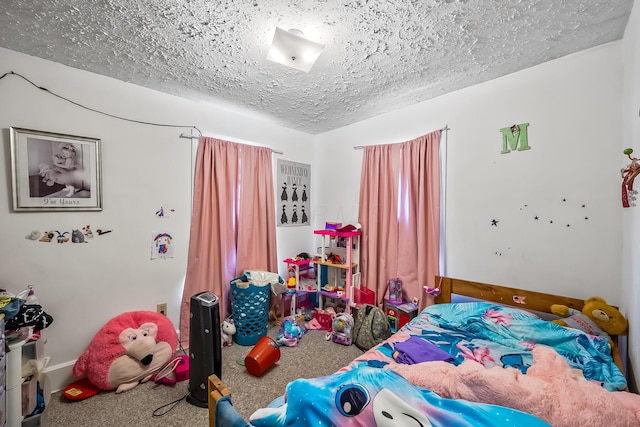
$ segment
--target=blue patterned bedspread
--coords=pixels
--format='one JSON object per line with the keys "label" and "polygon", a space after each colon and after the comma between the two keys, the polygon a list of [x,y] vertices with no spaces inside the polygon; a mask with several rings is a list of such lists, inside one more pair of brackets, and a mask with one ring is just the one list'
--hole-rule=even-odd
{"label": "blue patterned bedspread", "polygon": [[554,349],[565,358],[571,367],[581,369],[586,379],[598,381],[609,391],[624,390],[627,385],[625,377],[615,364],[611,355],[611,349],[607,339],[589,335],[575,329],[562,327],[551,322],[540,319],[526,311],[486,302],[467,302],[469,303],[439,304],[428,307],[387,341],[356,359],[352,366],[363,360],[381,363],[393,363],[397,344],[413,337],[418,337],[450,354],[453,359],[452,363],[457,365],[466,359],[473,359],[487,367],[498,366],[517,368],[525,373],[533,361],[531,349],[538,345],[545,345]]}
{"label": "blue patterned bedspread", "polygon": [[526,426],[530,427],[549,426],[546,422],[532,415],[504,407],[443,398],[428,390],[416,387],[394,372],[362,365],[348,371],[314,379],[299,379],[288,384],[286,392],[286,403],[280,407],[260,409],[251,416],[250,425],[258,427],[311,426],[415,427],[420,426]]}

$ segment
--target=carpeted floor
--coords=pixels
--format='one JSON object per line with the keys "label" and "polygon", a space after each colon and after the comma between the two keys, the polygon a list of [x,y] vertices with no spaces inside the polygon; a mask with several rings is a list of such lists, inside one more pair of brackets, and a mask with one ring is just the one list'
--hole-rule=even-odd
{"label": "carpeted floor", "polygon": [[[87,427],[134,426],[138,427],[153,426],[208,426],[208,410],[187,403],[184,398],[188,392],[188,382],[184,381],[172,387],[150,383],[141,384],[129,391],[120,394],[104,391],[95,396],[82,401],[70,402],[63,397],[60,392],[53,394],[43,420],[43,426]],[[281,356],[279,362],[260,377],[251,376],[242,365],[245,357],[253,347],[236,345],[222,349],[222,379],[232,392],[232,401],[239,414],[246,420],[258,408],[267,406],[271,401],[283,394],[287,383],[298,378],[311,378],[331,374],[363,353],[355,346],[344,346],[325,340],[326,331],[310,330],[295,347],[281,347]],[[267,334],[275,339],[279,327],[271,326]],[[161,407],[177,400],[175,405]],[[166,412],[160,416],[154,416],[154,411],[160,414]]]}

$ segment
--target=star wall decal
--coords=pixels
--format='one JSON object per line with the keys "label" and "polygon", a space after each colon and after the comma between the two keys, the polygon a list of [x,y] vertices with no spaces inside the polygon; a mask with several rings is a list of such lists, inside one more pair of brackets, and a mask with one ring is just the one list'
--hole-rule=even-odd
{"label": "star wall decal", "polygon": [[[537,212],[535,215],[528,216],[533,211],[531,211],[526,215],[528,218],[541,223],[547,223],[551,226],[558,227],[563,227],[568,230],[578,231],[580,227],[574,222],[583,217],[583,221],[588,221],[590,218],[586,211],[576,217],[558,218],[552,219],[546,218],[545,212]],[[587,203],[574,201],[570,203],[569,197],[559,197],[558,199],[563,206],[572,210],[573,214],[577,213],[577,209],[587,209]],[[539,206],[531,205],[527,203],[521,203],[518,207],[521,212],[523,213],[532,206],[531,209],[535,209],[537,211],[541,210]],[[490,220],[491,227],[492,226],[498,227],[500,220],[495,218]],[[507,253],[505,251],[495,250],[494,254],[500,257]],[[502,226],[508,229],[514,225],[509,221]],[[544,215],[538,215],[537,213],[541,213]]]}

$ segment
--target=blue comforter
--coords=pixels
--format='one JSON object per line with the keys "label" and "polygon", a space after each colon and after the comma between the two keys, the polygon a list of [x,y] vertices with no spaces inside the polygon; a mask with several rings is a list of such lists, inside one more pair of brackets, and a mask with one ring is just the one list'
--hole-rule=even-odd
{"label": "blue comforter", "polygon": [[[582,370],[585,378],[601,382],[605,388],[612,391],[625,389],[627,384],[624,376],[613,361],[610,345],[607,339],[590,335],[575,329],[563,327],[551,322],[540,319],[525,311],[486,302],[472,302],[452,304],[438,304],[426,308],[397,334],[399,340],[411,336],[420,337],[437,346],[451,355],[456,365],[467,359],[473,359],[489,367],[499,365],[518,368],[525,373],[533,361],[530,349],[537,345],[544,345],[552,348],[565,358],[571,367]],[[390,357],[395,350],[392,342],[378,350]]]}
{"label": "blue comforter", "polygon": [[442,398],[431,391],[414,386],[401,376],[391,371],[361,365],[348,371],[314,379],[299,379],[288,384],[286,392],[286,403],[278,407],[261,409],[252,415],[250,425],[258,427],[311,426],[412,427],[443,426],[506,426],[549,427],[546,422],[530,414],[499,406]]}

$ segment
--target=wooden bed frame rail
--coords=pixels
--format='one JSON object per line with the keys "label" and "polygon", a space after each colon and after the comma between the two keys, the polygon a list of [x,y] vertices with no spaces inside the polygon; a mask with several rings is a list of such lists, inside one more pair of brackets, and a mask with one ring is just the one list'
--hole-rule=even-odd
{"label": "wooden bed frame rail", "polygon": [[434,281],[435,287],[439,287],[441,291],[440,295],[435,298],[435,303],[450,303],[452,294],[460,295],[478,299],[516,307],[524,309],[547,313],[551,313],[550,308],[552,304],[561,304],[577,310],[582,310],[585,301],[579,299],[513,288],[440,276],[436,276]]}
{"label": "wooden bed frame rail", "polygon": [[213,374],[208,377],[208,395],[209,427],[215,427],[215,418],[216,404],[221,398],[225,396],[229,396],[231,393],[227,387],[220,379],[217,375]]}

